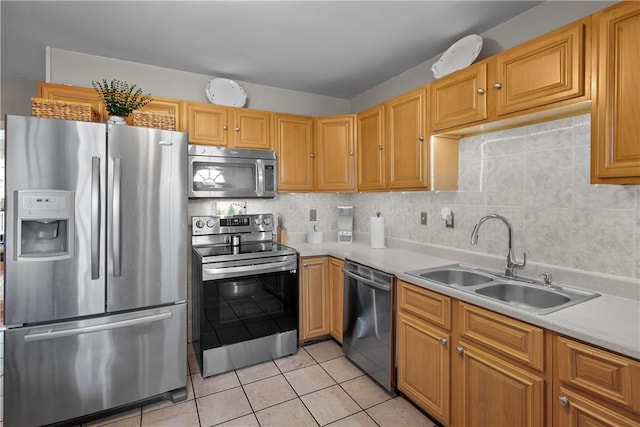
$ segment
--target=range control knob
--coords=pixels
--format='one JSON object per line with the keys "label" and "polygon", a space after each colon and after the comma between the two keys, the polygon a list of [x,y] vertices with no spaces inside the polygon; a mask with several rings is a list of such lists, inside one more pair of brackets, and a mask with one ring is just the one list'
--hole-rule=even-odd
{"label": "range control knob", "polygon": [[205,224],[203,220],[200,219],[196,221],[195,226],[198,228],[203,228]]}
{"label": "range control knob", "polygon": [[271,224],[271,218],[269,217],[264,217],[263,220],[264,225],[268,225],[267,226]]}
{"label": "range control knob", "polygon": [[257,225],[261,225],[263,221],[262,217],[256,217],[254,220],[255,224]]}
{"label": "range control knob", "polygon": [[215,224],[215,221],[211,218],[207,220],[206,224],[208,228],[213,228]]}

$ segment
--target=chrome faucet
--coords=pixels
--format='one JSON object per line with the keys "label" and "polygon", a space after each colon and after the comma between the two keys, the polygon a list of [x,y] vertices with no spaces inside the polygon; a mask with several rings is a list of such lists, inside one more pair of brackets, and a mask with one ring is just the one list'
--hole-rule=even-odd
{"label": "chrome faucet", "polygon": [[526,253],[523,254],[523,263],[518,263],[513,253],[512,234],[512,228],[507,219],[500,215],[493,214],[482,217],[474,227],[471,236],[470,243],[475,246],[478,242],[478,231],[483,223],[491,219],[498,219],[505,223],[508,230],[508,251],[506,265],[505,275],[509,277],[517,277],[517,269],[521,269],[525,267],[526,263]]}

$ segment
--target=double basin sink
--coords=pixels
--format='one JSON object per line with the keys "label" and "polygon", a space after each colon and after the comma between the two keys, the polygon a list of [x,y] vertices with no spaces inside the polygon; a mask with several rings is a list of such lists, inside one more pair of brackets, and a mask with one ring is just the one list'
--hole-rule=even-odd
{"label": "double basin sink", "polygon": [[508,277],[499,274],[460,264],[439,267],[406,272],[407,274],[448,286],[473,294],[539,314],[545,314],[565,308],[599,296],[599,294],[558,285],[545,283],[541,281]]}

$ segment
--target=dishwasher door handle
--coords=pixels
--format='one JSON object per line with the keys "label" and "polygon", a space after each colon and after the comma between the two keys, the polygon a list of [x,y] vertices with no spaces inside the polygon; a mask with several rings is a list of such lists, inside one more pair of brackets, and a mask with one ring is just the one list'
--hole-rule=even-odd
{"label": "dishwasher door handle", "polygon": [[391,290],[391,285],[383,284],[376,282],[353,273],[345,269],[341,269],[345,275],[374,288],[388,292],[392,291]]}

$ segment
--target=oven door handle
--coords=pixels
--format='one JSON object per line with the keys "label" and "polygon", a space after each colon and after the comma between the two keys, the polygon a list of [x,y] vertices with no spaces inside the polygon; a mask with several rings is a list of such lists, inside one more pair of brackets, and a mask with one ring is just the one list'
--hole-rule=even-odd
{"label": "oven door handle", "polygon": [[359,282],[361,282],[371,287],[388,292],[391,291],[391,286],[389,285],[378,283],[366,278],[362,277],[347,270],[343,269],[343,273],[347,276],[352,278]]}
{"label": "oven door handle", "polygon": [[[288,269],[295,270],[297,265],[295,261],[286,260],[288,261],[284,261],[262,264],[255,264],[244,266],[212,268],[203,267],[203,273],[215,276],[236,277],[275,272],[284,271]],[[203,277],[203,281],[207,279]]]}

